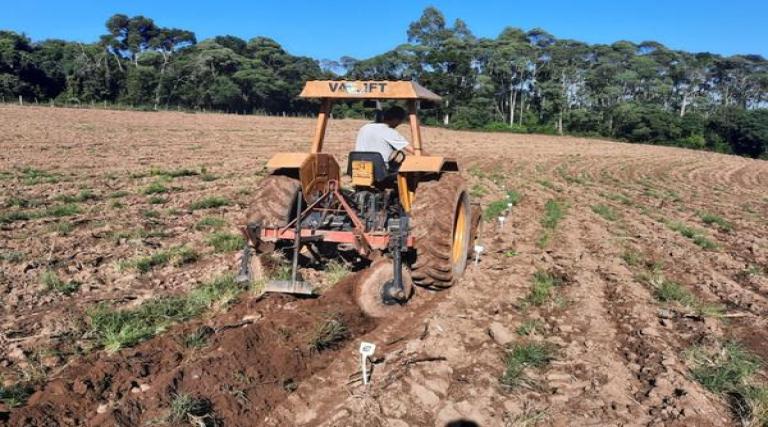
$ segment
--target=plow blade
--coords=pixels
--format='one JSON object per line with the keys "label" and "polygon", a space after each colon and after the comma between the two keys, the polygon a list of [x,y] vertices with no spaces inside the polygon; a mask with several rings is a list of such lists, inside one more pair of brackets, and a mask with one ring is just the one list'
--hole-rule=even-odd
{"label": "plow blade", "polygon": [[315,288],[309,282],[299,281],[282,280],[280,281],[268,281],[265,288],[265,292],[282,293],[305,295],[315,295]]}

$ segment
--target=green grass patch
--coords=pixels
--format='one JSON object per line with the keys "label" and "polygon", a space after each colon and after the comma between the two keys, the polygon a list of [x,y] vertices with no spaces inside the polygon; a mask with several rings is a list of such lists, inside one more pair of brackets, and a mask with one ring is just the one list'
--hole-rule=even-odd
{"label": "green grass patch", "polygon": [[152,196],[148,199],[148,203],[151,204],[155,205],[158,204],[162,204],[167,203],[168,200],[165,198],[158,196]]}
{"label": "green grass patch", "polygon": [[4,386],[0,382],[0,401],[8,407],[13,408],[19,407],[25,404],[28,398],[34,393],[34,389],[30,386],[25,384],[16,384],[8,386]]}
{"label": "green grass patch", "polygon": [[11,211],[9,212],[3,212],[0,216],[0,224],[9,224],[14,222],[23,221],[28,221],[34,217],[28,212],[24,211]]}
{"label": "green grass patch", "polygon": [[30,167],[25,167],[19,171],[18,177],[24,185],[35,185],[43,183],[56,183],[60,181],[62,175]]}
{"label": "green grass patch", "polygon": [[71,234],[75,227],[71,222],[64,221],[58,222],[54,224],[51,228],[52,231],[62,236],[65,236]]}
{"label": "green grass patch", "polygon": [[503,199],[491,202],[486,208],[483,214],[486,221],[491,221],[507,213],[510,208],[510,204],[513,207],[519,204],[522,197],[520,193],[513,190],[506,191],[506,197]]}
{"label": "green grass patch", "polygon": [[46,270],[41,275],[40,279],[41,283],[45,288],[46,290],[60,293],[64,295],[70,295],[78,291],[81,285],[81,283],[74,281],[66,282],[60,279],[54,271],[50,270]]}
{"label": "green grass patch", "polygon": [[682,285],[674,281],[668,280],[658,268],[653,271],[638,275],[638,279],[647,283],[653,288],[653,296],[660,302],[671,304],[674,303],[694,311],[699,315],[709,317],[721,317],[725,308],[719,305],[707,304],[701,301],[692,293]]}
{"label": "green grass patch", "polygon": [[217,305],[229,304],[241,290],[232,276],[223,276],[205,284],[183,295],[160,297],[146,301],[136,308],[120,310],[114,310],[106,304],[101,304],[88,311],[92,331],[102,346],[108,351],[113,352],[125,347],[133,346],[164,331],[172,324],[190,319]]}
{"label": "green grass patch", "polygon": [[206,399],[192,397],[191,395],[181,393],[175,395],[171,401],[169,413],[165,420],[161,420],[171,425],[217,426],[219,425],[216,419],[211,402]]}
{"label": "green grass patch", "polygon": [[641,265],[645,263],[645,259],[641,253],[631,248],[626,248],[621,255],[621,258],[627,265],[632,267]]}
{"label": "green grass patch", "polygon": [[484,212],[484,216],[487,221],[493,221],[497,218],[504,215],[508,208],[506,200],[499,200],[489,203]]}
{"label": "green grass patch", "polygon": [[0,252],[0,261],[5,261],[11,263],[18,263],[24,260],[24,253],[17,251],[11,250],[9,251]]}
{"label": "green grass patch", "polygon": [[720,216],[710,213],[703,212],[699,212],[699,217],[705,224],[710,225],[716,225],[720,230],[725,232],[729,232],[733,230],[732,224]]}
{"label": "green grass patch", "polygon": [[309,341],[309,346],[311,350],[319,352],[329,349],[335,348],[349,336],[349,330],[341,317],[338,314],[334,313],[329,315],[318,324]]}
{"label": "green grass patch", "polygon": [[38,212],[36,216],[41,217],[64,217],[76,215],[81,212],[79,207],[75,204],[64,204],[50,207]]}
{"label": "green grass patch", "polygon": [[207,236],[206,242],[213,247],[214,251],[219,253],[226,252],[233,252],[242,249],[245,243],[244,238],[240,235],[234,234],[227,232],[217,232]]}
{"label": "green grass patch", "polygon": [[683,236],[693,241],[693,243],[705,250],[716,250],[719,246],[707,238],[705,234],[699,230],[688,226],[680,221],[671,221],[667,223],[668,228],[679,233]]}
{"label": "green grass patch", "polygon": [[12,196],[7,199],[5,206],[11,208],[15,207],[24,209],[29,208],[33,208],[38,206],[42,203],[38,200],[29,199]]}
{"label": "green grass patch", "polygon": [[508,190],[506,193],[506,198],[508,203],[510,203],[514,206],[518,205],[522,198],[522,194],[515,190]]}
{"label": "green grass patch", "polygon": [[545,205],[545,214],[541,221],[542,226],[547,229],[554,230],[560,221],[565,217],[567,210],[567,206],[564,202],[553,199],[549,199]]}
{"label": "green grass patch", "polygon": [[602,204],[599,204],[591,206],[591,210],[596,214],[609,221],[614,221],[618,219],[618,215],[613,208],[607,205]]}
{"label": "green grass patch", "polygon": [[601,195],[605,198],[609,200],[617,202],[628,206],[633,204],[632,200],[623,194],[619,193],[602,193]]}
{"label": "green grass patch", "polygon": [[100,198],[90,190],[85,189],[74,195],[65,195],[57,196],[54,200],[66,203],[80,203],[90,201],[98,200]]}
{"label": "green grass patch", "polygon": [[173,178],[191,176],[196,176],[201,173],[193,169],[183,168],[168,170],[151,168],[149,172],[149,176],[156,176],[169,178]]}
{"label": "green grass patch", "polygon": [[141,191],[143,194],[148,195],[167,193],[169,191],[167,187],[160,181],[155,181]]}
{"label": "green grass patch", "polygon": [[195,210],[208,209],[221,207],[230,205],[232,203],[226,198],[214,196],[210,196],[196,201],[190,204],[189,208],[194,211]]}
{"label": "green grass patch", "polygon": [[158,218],[162,215],[159,211],[151,209],[147,209],[149,210],[142,210],[142,215],[146,218],[153,219]]}
{"label": "green grass patch", "polygon": [[514,344],[506,350],[506,354],[503,360],[505,366],[504,373],[500,380],[501,384],[509,388],[515,388],[530,381],[525,374],[525,368],[541,368],[547,366],[554,358],[554,350],[552,346],[545,343],[524,343],[520,344]]}
{"label": "green grass patch", "polygon": [[555,199],[551,199],[546,202],[544,215],[540,222],[543,228],[543,232],[537,242],[538,246],[543,248],[548,244],[558,224],[565,216],[567,212],[567,205],[563,202]]}
{"label": "green grass patch", "polygon": [[551,274],[542,270],[538,270],[533,276],[531,289],[528,295],[521,300],[521,305],[525,308],[529,306],[540,306],[546,302],[551,298],[555,286],[561,285],[561,281]]}
{"label": "green grass patch", "polygon": [[173,260],[173,265],[178,267],[195,262],[200,258],[198,252],[191,248],[185,246],[181,246],[172,250],[171,253]]}
{"label": "green grass patch", "polygon": [[656,299],[662,302],[676,302],[687,307],[692,307],[698,304],[695,296],[682,286],[675,282],[667,280],[662,280],[654,290],[654,295]]}
{"label": "green grass patch", "polygon": [[759,382],[758,377],[762,362],[758,357],[752,354],[737,343],[727,342],[721,348],[709,349],[702,347],[694,347],[687,352],[691,375],[708,390],[721,395],[729,401],[732,410],[743,426],[768,426],[768,385]]}
{"label": "green grass patch", "polygon": [[480,198],[488,194],[487,188],[483,185],[478,183],[478,184],[473,185],[469,192],[470,196]]}
{"label": "green grass patch", "polygon": [[184,343],[185,347],[190,348],[200,348],[206,346],[211,335],[213,335],[214,331],[211,327],[207,326],[201,326],[193,332],[189,334],[184,337]]}
{"label": "green grass patch", "polygon": [[542,330],[543,326],[542,322],[537,319],[530,319],[525,321],[520,325],[516,329],[517,335],[523,336],[527,336],[532,335]]}
{"label": "green grass patch", "polygon": [[217,230],[223,227],[227,224],[226,220],[220,217],[215,217],[209,216],[203,218],[197,222],[194,226],[195,230],[201,231],[208,230]]}
{"label": "green grass patch", "polygon": [[109,198],[114,199],[122,198],[127,196],[131,194],[127,191],[120,190],[122,191],[118,191],[112,192],[109,196]]}
{"label": "green grass patch", "polygon": [[121,261],[118,265],[119,270],[135,269],[141,273],[147,273],[153,269],[171,263],[175,266],[180,266],[194,262],[199,259],[199,254],[193,249],[184,246],[180,246],[165,250],[159,251],[147,256],[140,257],[129,260]]}

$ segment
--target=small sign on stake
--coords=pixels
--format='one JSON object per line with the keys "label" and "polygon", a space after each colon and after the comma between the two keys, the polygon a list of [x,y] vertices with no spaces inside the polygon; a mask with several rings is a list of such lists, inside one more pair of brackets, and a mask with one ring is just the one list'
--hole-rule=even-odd
{"label": "small sign on stake", "polygon": [[363,380],[363,385],[368,385],[367,358],[374,354],[376,348],[376,344],[365,342],[361,342],[361,345],[359,351],[361,355],[361,364]]}
{"label": "small sign on stake", "polygon": [[479,262],[479,259],[480,255],[484,250],[484,246],[480,245],[476,245],[474,246],[475,260],[475,264],[476,266]]}

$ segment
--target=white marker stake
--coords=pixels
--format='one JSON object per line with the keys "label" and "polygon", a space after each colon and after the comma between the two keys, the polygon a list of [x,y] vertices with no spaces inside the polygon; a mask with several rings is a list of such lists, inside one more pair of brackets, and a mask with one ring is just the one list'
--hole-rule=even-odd
{"label": "white marker stake", "polygon": [[507,208],[508,206],[507,213],[508,215],[511,212],[513,205],[510,201],[508,204],[507,202]]}
{"label": "white marker stake", "polygon": [[497,218],[500,224],[500,229],[503,230],[505,219],[506,221],[506,217],[504,216],[500,216]]}
{"label": "white marker stake", "polygon": [[479,258],[481,253],[484,251],[484,247],[480,245],[476,245],[474,246],[475,258],[475,264],[476,266],[479,262]]}
{"label": "white marker stake", "polygon": [[362,342],[360,347],[361,361],[363,380],[363,384],[366,385],[368,384],[367,365],[366,361],[368,357],[373,355],[376,349],[376,345],[372,343]]}

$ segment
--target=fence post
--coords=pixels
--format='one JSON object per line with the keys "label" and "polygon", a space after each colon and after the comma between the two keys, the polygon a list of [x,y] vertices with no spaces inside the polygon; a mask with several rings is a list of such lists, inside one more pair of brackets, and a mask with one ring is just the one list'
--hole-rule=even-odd
{"label": "fence post", "polygon": [[50,102],[50,107],[53,108],[54,106],[54,101],[51,97]]}
{"label": "fence post", "polygon": [[23,100],[22,95],[19,95],[18,100],[19,98],[19,105],[22,106],[23,106]]}

